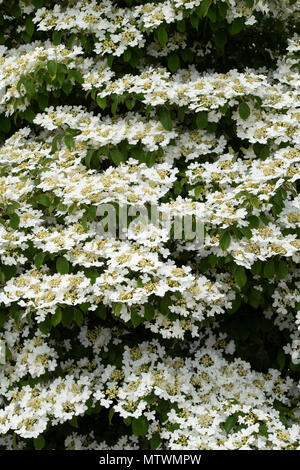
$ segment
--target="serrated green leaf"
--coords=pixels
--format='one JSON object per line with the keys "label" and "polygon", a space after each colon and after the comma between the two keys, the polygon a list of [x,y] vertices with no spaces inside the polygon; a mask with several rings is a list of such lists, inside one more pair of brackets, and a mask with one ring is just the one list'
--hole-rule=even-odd
{"label": "serrated green leaf", "polygon": [[167,44],[168,40],[168,34],[164,26],[160,26],[157,31],[157,38],[160,44],[164,46],[165,45]]}
{"label": "serrated green leaf", "polygon": [[138,418],[133,418],[132,423],[132,431],[134,435],[139,436],[144,436],[147,434],[149,426],[149,423],[145,416],[141,416]]}
{"label": "serrated green leaf", "polygon": [[143,318],[138,315],[134,309],[131,313],[131,321],[134,328],[138,327],[142,322],[143,320]]}
{"label": "serrated green leaf", "polygon": [[61,43],[62,33],[59,31],[54,30],[52,33],[52,41],[55,46],[60,44]]}
{"label": "serrated green leaf", "polygon": [[154,450],[158,448],[162,441],[160,436],[157,432],[156,434],[154,434],[150,440],[150,446],[151,450]]}
{"label": "serrated green leaf", "polygon": [[33,442],[35,450],[42,450],[45,446],[45,440],[43,436],[41,435],[37,436],[39,437],[33,439]]}
{"label": "serrated green leaf", "polygon": [[148,303],[144,305],[144,316],[147,321],[151,321],[154,318],[155,312],[154,306]]}
{"label": "serrated green leaf", "polygon": [[82,326],[82,325],[84,321],[84,317],[82,312],[78,309],[74,309],[74,319],[76,323],[79,327]]}
{"label": "serrated green leaf", "polygon": [[110,156],[115,165],[117,166],[124,160],[123,158],[123,154],[118,150],[114,149],[110,151]]}
{"label": "serrated green leaf", "polygon": [[286,360],[284,353],[280,348],[277,353],[276,360],[278,364],[280,370],[282,370],[284,368]]}
{"label": "serrated green leaf", "polygon": [[286,262],[282,260],[280,260],[277,266],[276,271],[276,275],[279,280],[283,279],[287,276],[288,272],[288,266]]}
{"label": "serrated green leaf", "polygon": [[263,271],[264,276],[267,278],[272,278],[274,276],[275,272],[275,264],[273,260],[269,260],[264,266]]}
{"label": "serrated green leaf", "polygon": [[51,201],[49,197],[45,194],[40,194],[36,197],[36,201],[41,205],[45,207],[49,207],[51,203]]}
{"label": "serrated green leaf", "polygon": [[238,415],[236,414],[232,414],[234,415],[229,416],[223,424],[224,429],[227,434],[231,433],[230,432],[233,428],[237,422],[238,420]]}
{"label": "serrated green leaf", "polygon": [[17,230],[19,226],[20,222],[20,218],[18,214],[14,213],[10,215],[10,219],[9,226],[14,229]]}
{"label": "serrated green leaf", "polygon": [[244,267],[242,266],[237,266],[236,271],[235,269],[234,276],[235,280],[240,288],[244,287],[246,285],[247,281],[247,275]]}
{"label": "serrated green leaf", "polygon": [[224,231],[221,236],[220,239],[220,246],[223,251],[227,250],[229,248],[231,241],[231,237],[229,232],[228,231]]}
{"label": "serrated green leaf", "polygon": [[41,253],[37,253],[34,257],[34,263],[37,269],[41,269],[40,268],[42,265],[44,261],[46,254],[47,253],[39,252]]}
{"label": "serrated green leaf", "polygon": [[239,18],[235,18],[231,24],[230,24],[228,29],[230,34],[233,35],[235,35],[241,32],[244,26],[244,19],[241,17],[237,17]]}
{"label": "serrated green leaf", "polygon": [[58,257],[56,261],[56,266],[57,272],[63,275],[69,273],[69,263],[68,261],[65,257],[61,256],[62,257]]}
{"label": "serrated green leaf", "polygon": [[246,120],[250,115],[250,109],[247,103],[244,102],[240,103],[240,104],[238,109],[240,117],[244,120]]}
{"label": "serrated green leaf", "polygon": [[99,107],[103,110],[105,109],[107,105],[107,101],[106,97],[103,97],[97,96],[96,101]]}
{"label": "serrated green leaf", "polygon": [[112,423],[112,419],[115,413],[115,409],[114,408],[110,408],[108,416],[109,420],[109,425],[113,424]]}
{"label": "serrated green leaf", "polygon": [[68,134],[64,136],[64,141],[68,149],[71,150],[75,145],[75,140],[73,136],[69,134]]}
{"label": "serrated green leaf", "polygon": [[26,33],[31,37],[33,35],[34,31],[34,24],[31,18],[29,17],[26,18],[25,27]]}
{"label": "serrated green leaf", "polygon": [[208,116],[207,112],[203,111],[197,113],[196,118],[196,125],[198,129],[206,129],[208,124]]}
{"label": "serrated green leaf", "polygon": [[53,60],[49,60],[47,63],[47,69],[51,77],[55,77],[57,72],[57,62]]}
{"label": "serrated green leaf", "polygon": [[52,325],[55,327],[60,323],[62,322],[62,310],[60,308],[56,308],[54,315],[52,315],[51,320]]}
{"label": "serrated green leaf", "polygon": [[175,73],[178,69],[180,66],[180,59],[178,55],[176,54],[172,54],[168,57],[168,61],[167,62],[169,70],[173,73]]}
{"label": "serrated green leaf", "polygon": [[159,117],[160,121],[164,128],[168,131],[172,131],[173,126],[170,111],[166,108],[161,108],[159,112]]}
{"label": "serrated green leaf", "polygon": [[115,314],[118,318],[120,316],[123,304],[121,303],[117,303],[114,309]]}

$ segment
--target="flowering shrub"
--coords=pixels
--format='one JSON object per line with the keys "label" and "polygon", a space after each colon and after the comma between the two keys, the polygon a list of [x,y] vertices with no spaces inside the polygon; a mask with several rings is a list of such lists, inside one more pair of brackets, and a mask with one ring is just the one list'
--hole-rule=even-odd
{"label": "flowering shrub", "polygon": [[300,449],[299,373],[300,369],[300,239],[300,200],[297,194],[300,156],[300,67],[299,0],[164,0],[151,3],[143,0],[73,0],[57,2],[46,0],[4,0],[0,2],[0,258],[0,361],[0,449]]}

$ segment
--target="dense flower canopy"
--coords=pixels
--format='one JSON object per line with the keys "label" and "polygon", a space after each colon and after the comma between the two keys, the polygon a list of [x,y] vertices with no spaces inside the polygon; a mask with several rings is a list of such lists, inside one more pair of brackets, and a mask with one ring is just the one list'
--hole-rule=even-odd
{"label": "dense flower canopy", "polygon": [[296,0],[107,0],[101,1],[1,0],[0,5],[0,352],[0,449],[300,449],[299,375],[300,371],[300,199],[298,193],[300,173],[300,2]]}

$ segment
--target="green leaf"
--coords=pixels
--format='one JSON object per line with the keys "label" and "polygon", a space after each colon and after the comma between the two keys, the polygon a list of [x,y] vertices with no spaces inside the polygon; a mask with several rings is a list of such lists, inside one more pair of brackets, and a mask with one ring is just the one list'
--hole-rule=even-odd
{"label": "green leaf", "polygon": [[79,427],[78,423],[77,416],[73,415],[72,419],[68,421],[70,422],[69,423],[72,427],[77,428]]}
{"label": "green leaf", "polygon": [[62,322],[62,310],[60,308],[56,308],[54,315],[52,315],[51,320],[52,325],[55,327],[60,323]]}
{"label": "green leaf", "polygon": [[272,278],[274,276],[275,272],[275,265],[273,260],[269,260],[264,266],[263,273],[266,278]]}
{"label": "green leaf", "polygon": [[74,317],[74,313],[72,309],[67,309],[62,312],[62,322],[63,326],[67,327],[67,328],[71,326]]}
{"label": "green leaf", "polygon": [[208,116],[207,112],[203,111],[197,113],[196,118],[196,125],[198,129],[206,129],[208,124]]}
{"label": "green leaf", "polygon": [[54,30],[52,33],[52,41],[55,46],[60,44],[61,43],[62,33],[59,31]]}
{"label": "green leaf", "polygon": [[92,159],[94,152],[94,150],[93,149],[89,149],[87,152],[86,156],[85,157],[85,165],[88,167],[86,168],[90,168],[91,159]]}
{"label": "green leaf", "polygon": [[57,62],[53,60],[49,60],[47,63],[47,69],[51,77],[54,78],[56,76],[57,70]]}
{"label": "green leaf", "polygon": [[254,143],[253,148],[255,155],[264,160],[270,156],[270,149],[269,145],[258,143]]}
{"label": "green leaf", "polygon": [[234,427],[238,420],[238,414],[234,414],[230,416],[229,416],[223,424],[224,429],[227,434],[229,434],[233,427]]}
{"label": "green leaf", "polygon": [[118,150],[114,149],[110,151],[110,156],[115,165],[118,166],[123,160],[123,154]]}
{"label": "green leaf", "polygon": [[126,418],[123,418],[123,421],[124,423],[127,427],[131,425],[132,421],[132,419],[130,416]]}
{"label": "green leaf", "polygon": [[77,83],[82,84],[84,81],[82,74],[77,70],[76,69],[72,69],[68,71],[69,78],[70,78],[74,79]]}
{"label": "green leaf", "polygon": [[183,19],[176,22],[176,27],[178,32],[183,33],[185,32],[186,28],[185,20]]}
{"label": "green leaf", "polygon": [[107,104],[107,100],[106,97],[103,97],[97,96],[96,101],[99,107],[103,110],[105,109]]}
{"label": "green leaf", "polygon": [[38,327],[41,332],[46,335],[48,335],[51,329],[52,324],[51,323],[50,317],[49,316],[42,322],[38,323]]}
{"label": "green leaf", "polygon": [[250,305],[255,309],[256,309],[261,305],[262,301],[262,297],[261,292],[255,289],[251,289],[248,299]]}
{"label": "green leaf", "polygon": [[45,440],[43,436],[41,435],[37,436],[39,437],[33,439],[33,442],[35,450],[42,450],[45,446]]}
{"label": "green leaf", "polygon": [[44,0],[33,0],[33,2],[32,2],[36,8],[41,8],[43,6]]}
{"label": "green leaf", "polygon": [[254,4],[254,0],[245,0],[246,2],[247,7],[249,8],[253,8]]}
{"label": "green leaf", "polygon": [[24,87],[25,85],[26,92],[29,96],[33,96],[34,95],[36,91],[35,86],[35,84],[33,80],[29,78],[24,78],[23,81]]}
{"label": "green leaf", "polygon": [[250,115],[250,109],[247,103],[244,102],[240,103],[240,104],[238,109],[240,117],[244,120],[246,120]]}
{"label": "green leaf", "polygon": [[10,215],[10,219],[9,226],[14,229],[17,230],[19,226],[20,221],[20,217],[15,213],[14,213]]}
{"label": "green leaf", "polygon": [[251,271],[253,275],[259,275],[261,272],[262,266],[262,262],[260,261],[256,261],[251,267]]}
{"label": "green leaf", "polygon": [[144,316],[147,321],[151,321],[154,318],[155,312],[154,306],[148,303],[146,304],[144,304]]}
{"label": "green leaf", "polygon": [[68,149],[71,150],[75,145],[75,140],[73,136],[69,134],[68,134],[64,136],[64,141]]}
{"label": "green leaf", "polygon": [[45,207],[49,207],[51,203],[51,201],[49,197],[45,194],[40,194],[36,197],[36,201],[41,205]]}
{"label": "green leaf", "polygon": [[234,276],[235,280],[240,288],[244,287],[246,285],[247,281],[247,277],[246,272],[243,266],[237,266],[236,271],[235,269]]}
{"label": "green leaf", "polygon": [[155,434],[154,434],[150,440],[150,446],[151,450],[154,450],[158,448],[162,441],[159,434],[157,433]]}
{"label": "green leaf", "polygon": [[15,18],[20,18],[22,15],[22,11],[18,4],[17,6],[16,4],[11,7],[10,12]]}
{"label": "green leaf", "polygon": [[31,37],[33,35],[34,31],[34,24],[31,18],[29,17],[26,18],[25,27],[26,33]]}
{"label": "green leaf", "polygon": [[111,111],[114,117],[117,113],[118,101],[116,100],[112,103],[111,107]]}
{"label": "green leaf", "polygon": [[39,94],[38,97],[38,102],[39,106],[42,111],[48,106],[48,95],[46,94]]}
{"label": "green leaf", "polygon": [[168,40],[168,34],[164,26],[160,26],[157,31],[157,38],[160,44],[164,46],[165,45],[167,44]]}
{"label": "green leaf", "polygon": [[112,423],[112,419],[115,413],[115,409],[113,408],[114,407],[110,408],[108,416],[109,420],[109,425],[113,424]]}
{"label": "green leaf", "polygon": [[47,253],[39,252],[41,253],[37,253],[34,257],[34,263],[37,269],[41,269],[40,268],[42,265],[44,261],[46,254]]}
{"label": "green leaf", "polygon": [[97,316],[103,320],[106,320],[107,316],[106,308],[105,308],[104,304],[100,304],[95,312]]}
{"label": "green leaf", "polygon": [[149,423],[145,416],[141,416],[138,418],[133,418],[132,423],[132,431],[134,435],[139,436],[144,436],[147,434],[149,426]]}
{"label": "green leaf", "polygon": [[125,51],[123,55],[123,58],[124,62],[129,62],[132,56],[130,49],[129,49],[125,50]]}
{"label": "green leaf", "polygon": [[195,198],[198,199],[201,194],[202,194],[204,189],[203,186],[204,185],[197,185],[196,187],[195,185],[194,192]]}
{"label": "green leaf", "polygon": [[288,272],[288,266],[286,262],[282,260],[280,260],[277,266],[276,273],[277,278],[281,280],[282,279],[283,279],[287,276]]}
{"label": "green leaf", "polygon": [[231,241],[231,237],[229,232],[228,231],[224,231],[221,236],[220,239],[220,246],[223,251],[227,250],[229,248]]}
{"label": "green leaf", "polygon": [[30,123],[33,123],[34,117],[35,119],[35,114],[32,110],[28,109],[27,109],[23,112],[23,116],[26,121]]}
{"label": "green leaf", "polygon": [[199,14],[199,16],[204,17],[206,17],[209,9],[212,3],[212,0],[202,0],[200,7]]}
{"label": "green leaf", "polygon": [[67,259],[65,257],[61,256],[62,257],[58,257],[56,261],[56,266],[57,272],[63,275],[64,274],[68,274],[69,272],[69,263]]}
{"label": "green leaf", "polygon": [[76,323],[79,327],[82,326],[82,325],[84,321],[84,317],[82,312],[78,309],[74,309],[74,319]]}
{"label": "green leaf", "polygon": [[175,73],[178,69],[180,66],[180,59],[178,55],[176,54],[172,54],[168,57],[168,61],[167,62],[169,70],[173,73]]}
{"label": "green leaf", "polygon": [[259,429],[259,435],[260,435],[264,437],[268,437],[268,429],[267,425],[263,424],[260,424]]}
{"label": "green leaf", "polygon": [[244,236],[249,239],[253,238],[252,237],[252,233],[250,227],[242,227],[241,226],[240,231],[243,235]]}
{"label": "green leaf", "polygon": [[122,303],[117,303],[114,309],[115,314],[118,318],[119,317],[122,309]]}
{"label": "green leaf", "polygon": [[160,121],[164,128],[168,131],[172,131],[173,126],[170,112],[167,108],[163,108],[159,110],[159,117]]}
{"label": "green leaf", "polygon": [[143,318],[138,315],[134,309],[131,313],[131,321],[134,328],[135,328],[141,324],[143,320]]}
{"label": "green leaf", "polygon": [[228,313],[231,315],[235,313],[240,308],[241,304],[241,300],[240,296],[238,297],[231,302],[232,306],[230,310],[228,310]]}
{"label": "green leaf", "polygon": [[168,315],[170,311],[169,308],[169,307],[172,303],[171,297],[169,293],[166,293],[164,297],[161,298],[159,302],[159,306],[161,313],[165,314],[163,315]]}
{"label": "green leaf", "polygon": [[196,16],[191,16],[190,19],[191,24],[194,29],[198,30],[199,24],[199,18]]}
{"label": "green leaf", "polygon": [[244,21],[242,17],[237,17],[239,18],[235,18],[231,24],[230,24],[228,29],[230,34],[233,35],[235,35],[242,31],[242,30],[244,26]]}
{"label": "green leaf", "polygon": [[281,370],[284,368],[286,360],[285,357],[284,353],[281,349],[279,350],[278,350],[276,358],[280,371]]}
{"label": "green leaf", "polygon": [[128,99],[125,100],[125,104],[127,108],[129,111],[133,109],[134,105],[134,101],[133,100],[128,98]]}
{"label": "green leaf", "polygon": [[259,223],[259,218],[256,216],[249,216],[248,218],[249,224],[249,228],[252,229],[254,228],[255,229],[259,228],[260,222]]}

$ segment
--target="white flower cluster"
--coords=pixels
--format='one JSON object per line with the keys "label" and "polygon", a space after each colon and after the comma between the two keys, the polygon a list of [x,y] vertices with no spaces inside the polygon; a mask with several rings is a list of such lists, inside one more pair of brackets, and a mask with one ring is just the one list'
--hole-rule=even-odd
{"label": "white flower cluster", "polygon": [[[54,46],[49,42],[44,43],[34,42],[29,45],[21,46],[15,49],[6,50],[0,58],[0,113],[5,112],[7,114],[13,114],[17,108],[24,111],[28,106],[30,102],[27,96],[27,90],[24,83],[19,83],[22,77],[46,67],[48,60],[67,65],[71,69],[75,67],[74,59],[78,57],[82,52],[82,48],[78,46],[74,46],[73,50],[68,50],[64,45]],[[48,84],[48,91],[54,88]]]}
{"label": "white flower cluster", "polygon": [[[124,419],[146,417],[148,425],[147,438],[158,434],[161,442],[173,449],[278,449],[299,448],[299,428],[296,423],[287,428],[280,422],[279,412],[271,405],[276,398],[287,406],[293,398],[293,380],[281,380],[279,371],[271,370],[266,374],[252,372],[248,363],[237,359],[229,362],[222,357],[222,352],[233,354],[234,346],[224,335],[216,337],[210,333],[202,333],[202,343],[191,343],[189,353],[184,357],[169,357],[158,341],[144,342],[132,348],[125,346],[122,350],[120,367],[101,363],[100,354],[104,350],[109,351],[120,346],[123,331],[103,328],[89,329],[88,325],[84,325],[78,338],[83,349],[93,347],[94,357],[90,362],[86,356],[79,360],[69,359],[59,363],[65,375],[45,383],[41,382],[35,385],[12,388],[20,376],[25,376],[27,366],[30,376],[35,377],[53,369],[57,361],[57,356],[44,335],[40,334],[28,340],[29,328],[28,324],[22,332],[14,333],[14,324],[11,320],[5,327],[4,337],[12,353],[9,363],[1,372],[1,392],[3,404],[0,414],[0,428],[2,435],[13,429],[20,438],[36,437],[44,431],[49,421],[53,425],[65,422],[99,405],[105,408],[114,407],[115,412]],[[128,448],[135,447],[137,439],[124,436],[114,447],[87,437],[73,434],[66,438],[65,445],[67,449],[78,449],[82,448],[97,449],[118,448],[121,444]],[[159,408],[165,403],[170,403],[163,423],[159,421]],[[235,419],[231,432],[226,429],[226,422],[232,415]],[[66,352],[70,349],[66,343],[60,347]]]}
{"label": "white flower cluster", "polygon": [[[83,31],[96,36],[95,52],[100,55],[111,54],[120,57],[128,47],[144,47],[146,34],[156,29],[161,25],[174,23],[183,19],[185,15],[199,14],[200,19],[202,12],[201,7],[205,0],[188,1],[184,0],[169,0],[157,3],[147,3],[129,8],[118,8],[109,0],[105,0],[99,3],[95,0],[90,1],[80,0],[73,5],[66,7],[56,4],[53,10],[44,7],[37,10],[33,21],[41,31],[48,31],[53,29],[75,33]],[[269,16],[274,16],[286,19],[296,14],[299,6],[290,4],[288,0],[261,0],[253,2],[252,8],[248,8],[246,0],[224,1],[224,6],[227,11],[225,17],[230,24],[237,18],[242,18],[246,25],[253,25],[257,20],[255,14],[260,13]]]}

